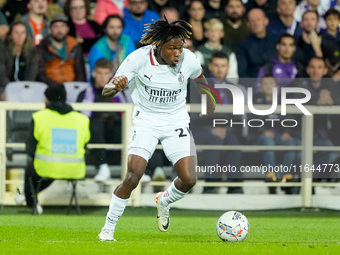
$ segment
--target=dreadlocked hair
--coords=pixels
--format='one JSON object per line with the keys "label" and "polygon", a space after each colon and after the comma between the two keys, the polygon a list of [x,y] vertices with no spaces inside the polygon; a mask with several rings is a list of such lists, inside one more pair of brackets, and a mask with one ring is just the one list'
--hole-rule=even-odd
{"label": "dreadlocked hair", "polygon": [[143,30],[148,32],[143,35],[140,41],[141,44],[150,44],[154,45],[158,47],[171,40],[172,38],[179,37],[183,39],[186,38],[190,38],[191,33],[190,31],[192,26],[187,22],[183,20],[179,20],[169,23],[164,14],[165,20],[161,20],[155,21],[153,20],[154,23],[145,24],[145,30]]}

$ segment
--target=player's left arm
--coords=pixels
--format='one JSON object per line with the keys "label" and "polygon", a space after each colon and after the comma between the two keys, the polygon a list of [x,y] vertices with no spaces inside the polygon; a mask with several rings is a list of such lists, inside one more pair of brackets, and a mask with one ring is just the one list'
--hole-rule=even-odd
{"label": "player's left arm", "polygon": [[[208,84],[208,83],[202,71],[202,72],[198,78],[194,79],[197,90],[200,94],[207,94],[207,115],[210,115],[214,113],[215,109],[215,105],[212,99],[208,94],[206,91],[212,92],[210,90],[210,89],[203,85],[201,84]],[[204,88],[204,90],[203,90],[199,88]]]}
{"label": "player's left arm", "polygon": [[208,84],[206,79],[203,73],[203,69],[201,65],[200,61],[197,56],[193,53],[185,49],[184,53],[186,63],[190,63],[187,66],[189,70],[190,74],[189,78],[193,80],[195,85],[197,89],[200,94],[207,94],[207,114],[210,115],[215,111],[215,105],[212,99],[207,93],[211,93],[210,89],[205,86],[204,85],[204,84]]}

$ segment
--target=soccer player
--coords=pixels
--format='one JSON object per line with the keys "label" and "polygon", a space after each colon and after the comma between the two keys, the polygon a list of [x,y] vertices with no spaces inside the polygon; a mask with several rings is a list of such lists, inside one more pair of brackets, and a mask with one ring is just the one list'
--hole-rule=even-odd
{"label": "soccer player", "polygon": [[[183,198],[196,183],[195,165],[196,161],[196,151],[189,127],[189,116],[186,109],[187,79],[201,78],[205,81],[199,59],[191,51],[183,49],[184,39],[190,36],[188,29],[190,25],[184,21],[179,20],[169,23],[166,19],[157,21],[146,26],[148,32],[144,34],[140,42],[144,44],[151,44],[138,49],[130,54],[121,65],[113,79],[105,86],[102,93],[104,97],[112,97],[122,90],[129,84],[132,98],[134,103],[133,124],[130,134],[128,168],[126,176],[122,183],[114,190],[104,226],[98,237],[100,241],[115,241],[114,236],[115,227],[127,204],[132,191],[136,188],[157,145],[160,140],[167,157],[173,164],[178,176],[166,191],[158,193],[156,197],[158,228],[163,232],[168,230],[170,221],[169,214],[169,205]],[[207,95],[207,114],[214,113],[214,104]],[[195,86],[199,86],[198,81]]]}

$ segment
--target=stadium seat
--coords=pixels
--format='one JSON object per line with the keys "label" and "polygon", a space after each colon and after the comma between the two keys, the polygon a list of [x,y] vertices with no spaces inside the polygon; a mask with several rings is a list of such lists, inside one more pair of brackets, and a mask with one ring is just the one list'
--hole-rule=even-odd
{"label": "stadium seat", "polygon": [[67,103],[75,103],[77,100],[79,94],[87,88],[91,86],[90,84],[86,82],[81,82],[75,81],[73,82],[64,82],[65,87],[67,95],[67,100],[66,98]]}
{"label": "stadium seat", "polygon": [[11,82],[6,85],[5,90],[5,95],[6,101],[13,102],[34,102],[38,103],[40,102],[44,102],[45,97],[44,94],[45,89],[46,90],[47,86],[46,84],[41,82],[27,81],[18,81],[16,82]]}
{"label": "stadium seat", "polygon": [[[45,83],[29,81],[19,81],[17,82],[11,82],[6,85],[5,90],[5,99],[7,102],[30,103],[43,103],[45,98],[44,93],[47,87]],[[32,120],[32,113],[35,111],[9,111],[7,117],[7,142],[17,143],[21,143],[25,142],[30,124]],[[22,153],[25,151],[19,147],[14,150],[10,148],[7,151],[7,156],[10,161],[13,157],[13,153]]]}

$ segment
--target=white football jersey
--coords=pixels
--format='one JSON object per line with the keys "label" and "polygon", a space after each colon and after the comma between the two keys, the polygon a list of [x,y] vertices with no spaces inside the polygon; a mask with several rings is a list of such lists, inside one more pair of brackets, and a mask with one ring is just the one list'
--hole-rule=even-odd
{"label": "white football jersey", "polygon": [[154,46],[150,45],[138,49],[129,55],[120,66],[114,77],[125,75],[129,81],[129,89],[135,108],[134,115],[143,115],[151,120],[163,120],[168,123],[182,121],[189,123],[189,118],[186,107],[187,81],[189,78],[193,79],[198,78],[201,74],[202,70],[199,59],[190,51],[184,48],[177,66],[172,67],[168,65],[160,65],[157,61],[154,55]]}

